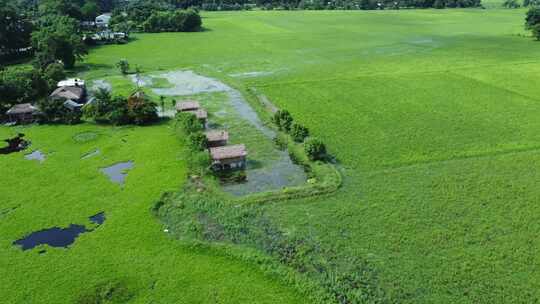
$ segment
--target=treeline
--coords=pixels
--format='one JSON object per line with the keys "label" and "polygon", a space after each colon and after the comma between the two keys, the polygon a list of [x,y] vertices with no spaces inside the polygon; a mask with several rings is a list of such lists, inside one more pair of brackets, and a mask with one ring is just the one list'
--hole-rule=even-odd
{"label": "treeline", "polygon": [[161,1],[135,0],[125,5],[126,10],[130,15],[135,14],[144,16],[144,11],[148,12],[155,9],[174,8],[195,8],[209,11],[228,10],[248,10],[256,8],[270,10],[276,9],[289,10],[297,9],[316,10],[355,10],[359,9],[364,10],[389,9],[412,8],[456,8],[481,7],[481,0],[330,0],[332,1],[324,0],[223,0],[219,1],[211,0],[165,0]]}
{"label": "treeline", "polygon": [[167,5],[166,3],[157,1],[148,1],[136,1],[130,2],[123,7],[115,9],[110,22],[110,26],[113,30],[127,32],[135,31],[148,32],[193,32],[201,30],[202,24],[202,20],[198,12],[194,9],[181,10],[171,5]]}

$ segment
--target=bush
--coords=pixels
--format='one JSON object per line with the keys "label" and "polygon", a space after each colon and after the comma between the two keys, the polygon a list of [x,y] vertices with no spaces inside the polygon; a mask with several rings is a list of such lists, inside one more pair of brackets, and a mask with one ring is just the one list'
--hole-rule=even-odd
{"label": "bush", "polygon": [[39,121],[43,123],[56,123],[75,124],[80,123],[82,115],[81,111],[77,110],[72,110],[64,106],[64,100],[57,100],[43,99],[38,102],[38,106],[40,110],[41,114],[39,117]]}
{"label": "bush", "polygon": [[128,99],[121,96],[111,97],[110,93],[105,89],[101,88],[95,94],[95,100],[93,103],[86,106],[83,111],[85,117],[93,119],[99,123],[104,123],[118,125],[133,124],[142,125],[157,121],[158,119],[156,105],[145,97],[142,93],[141,95],[134,94]]}
{"label": "bush", "polygon": [[129,70],[129,63],[126,59],[122,59],[116,63],[117,68],[118,68],[123,75],[124,75],[128,74]]}
{"label": "bush", "polygon": [[199,131],[196,132],[192,133],[188,136],[188,138],[189,144],[191,149],[194,151],[202,151],[208,148],[208,140],[206,136],[203,132]]}
{"label": "bush", "polygon": [[320,140],[316,138],[309,138],[304,144],[304,148],[307,155],[310,160],[323,160],[326,156],[326,147],[324,143]]}
{"label": "bush", "polygon": [[176,115],[177,124],[180,124],[180,126],[186,134],[189,134],[204,130],[204,127],[200,120],[192,113],[182,112],[181,112]]}
{"label": "bush", "polygon": [[533,7],[528,10],[525,20],[526,21],[525,26],[526,29],[531,30],[538,24],[540,24],[540,7]]}
{"label": "bush", "polygon": [[308,128],[296,123],[295,122],[292,126],[291,131],[291,136],[295,142],[299,142],[300,143],[304,141],[309,135],[309,131]]}
{"label": "bush", "polygon": [[290,113],[286,110],[278,110],[274,115],[273,120],[276,125],[280,131],[284,131],[288,133],[290,131],[292,123],[293,123],[293,119]]}
{"label": "bush", "polygon": [[519,8],[520,6],[520,4],[515,0],[505,0],[503,3],[503,7],[510,8]]}

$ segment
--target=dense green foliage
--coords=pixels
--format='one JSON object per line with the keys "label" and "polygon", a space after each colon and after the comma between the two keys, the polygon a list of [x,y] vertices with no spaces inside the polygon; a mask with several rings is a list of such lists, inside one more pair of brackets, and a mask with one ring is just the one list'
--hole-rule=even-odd
{"label": "dense green foliage", "polygon": [[82,112],[78,110],[74,110],[67,108],[64,104],[65,100],[59,99],[42,99],[36,104],[40,110],[39,122],[44,123],[57,123],[72,124],[76,124],[81,122]]}
{"label": "dense green foliage", "polygon": [[304,148],[306,153],[310,160],[322,160],[326,158],[327,154],[326,146],[325,145],[320,139],[314,138],[309,138],[305,141],[304,146]]}
{"label": "dense green foliage", "polygon": [[116,63],[116,67],[117,67],[123,75],[128,74],[130,66],[128,61],[124,59],[122,59]]}
{"label": "dense green foliage", "polygon": [[299,142],[303,142],[305,138],[307,138],[309,136],[309,132],[308,128],[304,126],[297,123],[294,123],[292,126],[290,133],[290,134],[294,141]]}
{"label": "dense green foliage", "polygon": [[32,24],[10,0],[0,0],[0,67],[8,60],[13,59],[27,52],[25,49],[29,47],[30,43],[30,36],[33,28]]}
{"label": "dense green foliage", "polygon": [[15,104],[22,103],[33,103],[46,97],[55,88],[58,81],[64,79],[65,75],[62,65],[58,64],[51,64],[43,69],[34,67],[22,66],[10,67],[0,71],[0,117],[2,117],[8,108]]}
{"label": "dense green foliage", "polygon": [[39,30],[32,32],[32,44],[36,52],[36,59],[38,64],[43,67],[56,61],[60,60],[66,68],[73,68],[76,60],[80,60],[87,52],[85,45],[82,41],[82,37],[79,31],[79,24],[77,20],[67,16],[48,15],[40,19]]}
{"label": "dense green foliage", "polygon": [[135,94],[126,99],[125,97],[119,95],[115,96],[111,96],[110,92],[106,89],[100,88],[95,94],[95,101],[85,106],[83,111],[86,118],[91,119],[99,123],[122,125],[128,124],[143,125],[158,121],[158,117],[156,108],[156,104],[145,97],[136,97]]}
{"label": "dense green foliage", "polygon": [[178,10],[173,11],[163,11],[165,12],[157,11],[152,13],[142,24],[142,29],[146,32],[189,32],[200,31],[202,23],[201,18],[198,13],[193,10],[188,10],[184,11]]}
{"label": "dense green foliage", "polygon": [[199,131],[198,131],[188,135],[188,141],[191,149],[195,151],[204,151],[208,146],[208,140],[206,136],[203,132]]}
{"label": "dense green foliage", "polygon": [[273,119],[273,121],[276,125],[280,131],[289,132],[293,123],[293,119],[290,113],[286,110],[279,110],[274,114]]}
{"label": "dense green foliage", "polygon": [[533,34],[534,37],[538,40],[540,40],[540,6],[538,7],[531,7],[528,11],[526,15],[526,23],[525,25],[526,29],[531,30]]}
{"label": "dense green foliage", "polygon": [[180,126],[185,133],[187,135],[201,131],[205,128],[204,127],[201,121],[197,118],[195,114],[187,112],[181,112],[176,115],[176,124]]}

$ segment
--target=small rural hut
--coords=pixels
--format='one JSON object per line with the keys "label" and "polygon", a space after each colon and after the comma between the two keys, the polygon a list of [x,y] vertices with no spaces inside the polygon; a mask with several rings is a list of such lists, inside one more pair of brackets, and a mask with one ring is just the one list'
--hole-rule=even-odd
{"label": "small rural hut", "polygon": [[200,109],[200,106],[198,102],[197,101],[187,100],[186,101],[180,102],[176,104],[176,108],[177,112],[184,112],[191,111],[195,111]]}
{"label": "small rural hut", "polygon": [[51,92],[50,98],[55,100],[59,99],[68,100],[72,100],[73,102],[81,104],[84,103],[85,95],[86,93],[84,87],[76,86],[63,86],[56,89],[52,94]]}
{"label": "small rural hut", "polygon": [[216,147],[210,148],[210,154],[212,161],[212,166],[214,170],[244,169],[246,165],[247,152],[245,147],[242,143],[238,145]]}
{"label": "small rural hut", "polygon": [[226,146],[229,138],[229,134],[227,131],[221,130],[212,130],[205,132],[208,142],[208,147],[213,147]]}
{"label": "small rural hut", "polygon": [[38,108],[34,106],[29,103],[22,104],[17,104],[11,107],[6,113],[6,114],[11,122],[24,123],[30,123],[34,121],[36,115],[40,113]]}

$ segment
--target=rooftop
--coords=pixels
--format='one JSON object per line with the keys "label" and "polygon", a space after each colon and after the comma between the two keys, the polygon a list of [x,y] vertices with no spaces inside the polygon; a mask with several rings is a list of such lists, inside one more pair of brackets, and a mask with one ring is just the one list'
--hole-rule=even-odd
{"label": "rooftop", "polygon": [[223,141],[227,141],[229,138],[229,134],[227,131],[221,130],[212,130],[205,132],[205,134],[209,142]]}
{"label": "rooftop", "polygon": [[21,104],[17,104],[11,107],[6,113],[8,115],[12,115],[29,113],[33,113],[38,111],[38,108],[34,106],[29,103],[25,103]]}
{"label": "rooftop", "polygon": [[200,104],[196,101],[192,100],[185,100],[187,101],[180,102],[176,104],[176,107],[177,111],[187,111],[196,110],[200,108]]}
{"label": "rooftop", "polygon": [[82,98],[84,94],[84,90],[82,87],[72,86],[64,86],[57,88],[53,93],[49,96],[53,98],[57,97],[74,100],[78,100]]}
{"label": "rooftop", "polygon": [[247,152],[245,146],[246,145],[240,144],[238,145],[226,146],[220,147],[210,148],[210,154],[213,160],[220,160],[234,158],[243,157],[247,156]]}

